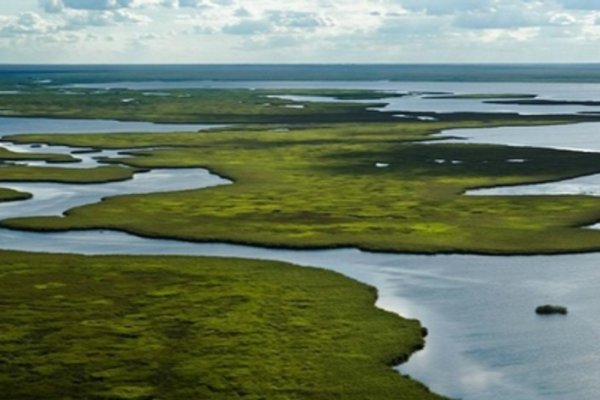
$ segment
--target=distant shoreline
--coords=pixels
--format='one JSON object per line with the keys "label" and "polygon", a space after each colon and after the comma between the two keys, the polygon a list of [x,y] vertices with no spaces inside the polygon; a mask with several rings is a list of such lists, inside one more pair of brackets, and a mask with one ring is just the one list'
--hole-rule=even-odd
{"label": "distant shoreline", "polygon": [[474,63],[454,64],[323,64],[313,63],[311,64],[0,64],[0,84],[42,82],[51,78],[53,84],[164,80],[169,81],[203,80],[208,81],[316,81],[392,81],[405,82],[426,81],[449,82],[517,82],[562,83],[600,83],[600,63],[555,64],[551,63],[513,64],[478,64]]}

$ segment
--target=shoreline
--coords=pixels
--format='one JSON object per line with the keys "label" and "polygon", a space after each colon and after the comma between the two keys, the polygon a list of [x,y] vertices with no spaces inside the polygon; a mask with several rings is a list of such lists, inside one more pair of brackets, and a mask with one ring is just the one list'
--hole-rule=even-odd
{"label": "shoreline", "polygon": [[[524,255],[533,257],[538,256],[576,254],[581,254],[597,252],[600,250],[600,244],[598,249],[593,249],[581,251],[566,252],[560,251],[556,252],[532,253],[521,253],[485,252],[461,251],[452,250],[446,251],[418,252],[402,252],[385,250],[380,250],[340,245],[336,246],[326,245],[322,247],[306,246],[269,246],[265,247],[251,242],[214,240],[190,240],[174,237],[166,237],[158,235],[145,235],[138,232],[130,232],[126,229],[102,228],[104,227],[92,228],[80,229],[50,230],[38,229],[32,229],[28,231],[44,233],[49,232],[90,231],[101,230],[123,232],[134,236],[152,239],[196,243],[200,243],[215,244],[219,243],[228,244],[238,244],[265,249],[286,249],[307,251],[333,249],[345,249],[356,250],[367,253],[394,254],[428,255],[432,256],[441,255],[475,255],[512,256],[522,256]],[[549,181],[541,181],[539,182],[532,182],[526,184],[545,183]],[[516,186],[514,185],[497,185],[498,187],[503,186]],[[26,229],[13,229],[16,230],[26,231]],[[68,210],[63,214],[68,216]],[[561,181],[566,179],[558,179],[555,181]],[[592,175],[586,174],[581,176]],[[569,125],[569,122],[564,123]],[[408,361],[409,357],[404,362]],[[209,170],[213,173],[215,171]]]}

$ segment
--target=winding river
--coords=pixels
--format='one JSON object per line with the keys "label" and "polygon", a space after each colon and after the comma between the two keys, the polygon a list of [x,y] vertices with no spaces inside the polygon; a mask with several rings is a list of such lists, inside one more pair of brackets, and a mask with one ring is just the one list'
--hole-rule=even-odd
{"label": "winding river", "polygon": [[[55,233],[37,233],[0,229],[0,248],[15,250],[93,254],[163,254],[229,256],[287,261],[301,265],[327,268],[377,287],[380,294],[378,306],[405,316],[420,319],[430,332],[425,348],[398,369],[425,383],[435,391],[455,398],[488,400],[593,399],[600,391],[600,357],[597,340],[600,335],[600,299],[596,291],[600,284],[600,254],[556,256],[504,257],[458,255],[428,256],[372,253],[351,249],[313,251],[281,250],[225,244],[206,244],[142,238],[114,231],[95,231]],[[57,215],[77,205],[99,201],[102,197],[130,193],[183,190],[231,183],[200,169],[155,170],[138,174],[129,182],[87,185],[32,183],[9,183],[1,185],[35,194],[32,200],[0,204],[0,219],[22,215]],[[550,147],[575,147],[590,151],[598,151],[590,137],[599,127],[581,124],[552,127],[556,140],[548,141]],[[515,137],[528,138],[539,136],[540,128],[500,128],[505,130],[476,130],[444,132],[474,143],[493,132],[495,142],[516,145],[540,145],[545,139],[535,143],[515,142]],[[547,302],[567,305],[571,311],[568,318],[539,318],[533,312],[534,306]],[[49,146],[40,149],[4,143],[13,150],[70,153],[79,149]],[[600,186],[600,177],[593,176],[578,182],[574,192],[591,190]],[[95,155],[73,154],[89,166],[96,165]],[[101,131],[95,121],[86,121],[90,125],[77,127],[77,131]],[[548,184],[543,193],[552,193],[568,181]],[[0,122],[0,135],[16,132]],[[109,124],[119,131],[131,131],[127,128],[113,121]],[[119,152],[106,152],[103,156],[116,157]],[[73,123],[52,120],[63,127]],[[571,137],[580,137],[588,140],[573,142]],[[511,189],[524,190],[526,185]],[[63,164],[74,168],[78,164]]]}

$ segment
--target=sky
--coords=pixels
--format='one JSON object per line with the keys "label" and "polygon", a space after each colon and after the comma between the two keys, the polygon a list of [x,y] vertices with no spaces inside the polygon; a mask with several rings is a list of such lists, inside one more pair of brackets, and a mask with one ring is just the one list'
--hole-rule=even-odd
{"label": "sky", "polygon": [[600,62],[600,0],[0,0],[0,63],[453,63]]}

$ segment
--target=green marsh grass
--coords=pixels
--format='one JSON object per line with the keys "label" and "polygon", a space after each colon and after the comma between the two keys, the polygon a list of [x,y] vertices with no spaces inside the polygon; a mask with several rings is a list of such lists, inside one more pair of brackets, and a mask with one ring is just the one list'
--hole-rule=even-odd
{"label": "green marsh grass", "polygon": [[[518,147],[463,144],[419,144],[434,132],[454,127],[497,126],[506,122],[463,121],[459,123],[347,124],[318,127],[302,127],[286,132],[270,129],[242,129],[195,133],[19,136],[13,139],[22,142],[43,142],[99,148],[129,148],[133,146],[170,146],[161,150],[140,150],[135,157],[119,160],[125,164],[138,168],[205,167],[236,182],[232,185],[184,192],[121,196],[71,210],[66,217],[39,217],[4,221],[2,225],[21,229],[58,230],[102,228],[122,230],[140,235],[198,241],[232,242],[275,247],[315,248],[354,246],[371,250],[434,253],[438,252],[515,253],[552,253],[596,250],[600,248],[600,232],[578,228],[600,218],[600,200],[594,197],[578,196],[465,196],[464,191],[474,188],[553,181],[600,172],[600,154]],[[510,163],[509,159],[526,159],[526,163]],[[388,168],[376,168],[377,163],[389,164]]]}
{"label": "green marsh grass", "polygon": [[411,400],[441,399],[421,385],[393,371],[390,367],[424,345],[419,323],[374,308],[376,290],[335,273],[273,262],[232,259],[172,257],[98,257],[0,252],[0,300],[2,307],[0,326],[0,388],[3,398],[14,400],[48,399],[131,400],[159,399],[166,400],[198,399],[227,400],[235,399],[304,400],[312,399]]}

